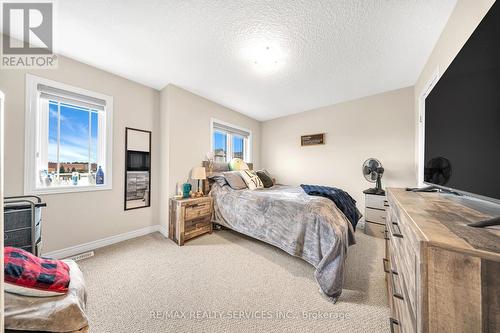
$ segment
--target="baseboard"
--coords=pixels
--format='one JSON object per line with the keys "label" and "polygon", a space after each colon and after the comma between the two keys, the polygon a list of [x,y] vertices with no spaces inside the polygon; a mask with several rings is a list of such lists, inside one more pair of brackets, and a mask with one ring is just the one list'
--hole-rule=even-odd
{"label": "baseboard", "polygon": [[159,229],[158,231],[166,238],[168,238],[168,229],[167,227],[163,225],[158,225]]}
{"label": "baseboard", "polygon": [[56,259],[61,259],[76,255],[82,253],[93,250],[120,242],[152,233],[159,232],[167,238],[168,231],[165,226],[158,225],[154,225],[136,230],[105,238],[98,240],[74,246],[63,249],[50,252],[46,253],[43,253],[43,257],[55,258]]}

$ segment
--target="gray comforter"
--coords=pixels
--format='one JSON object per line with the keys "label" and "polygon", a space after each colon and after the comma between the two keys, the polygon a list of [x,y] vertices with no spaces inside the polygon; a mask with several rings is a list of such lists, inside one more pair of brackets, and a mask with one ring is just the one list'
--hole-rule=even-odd
{"label": "gray comforter", "polygon": [[233,190],[227,185],[222,187],[216,183],[212,186],[210,194],[214,199],[215,214],[214,218],[215,222],[241,233],[278,247],[290,254],[302,258],[316,268],[315,277],[323,293],[335,301],[341,294],[343,285],[344,269],[348,246],[354,243],[354,237],[352,225],[334,203],[328,199],[320,197],[309,196],[299,187],[277,185],[269,189],[255,190]]}

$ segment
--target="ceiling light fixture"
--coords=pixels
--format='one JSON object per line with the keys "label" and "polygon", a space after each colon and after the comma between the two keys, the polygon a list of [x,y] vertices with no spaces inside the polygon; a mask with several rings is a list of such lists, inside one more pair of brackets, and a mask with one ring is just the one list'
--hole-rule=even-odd
{"label": "ceiling light fixture", "polygon": [[250,61],[253,65],[254,69],[261,73],[272,73],[282,68],[285,64],[285,54],[279,46],[268,43],[264,44],[260,43],[252,45],[244,50],[244,55],[246,59]]}

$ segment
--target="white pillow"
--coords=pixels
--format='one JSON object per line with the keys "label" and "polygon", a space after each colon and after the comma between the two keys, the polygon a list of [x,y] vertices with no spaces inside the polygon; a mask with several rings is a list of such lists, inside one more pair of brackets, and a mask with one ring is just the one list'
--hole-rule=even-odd
{"label": "white pillow", "polygon": [[255,172],[251,170],[243,170],[239,171],[242,178],[246,184],[249,189],[252,190],[263,188],[264,188],[264,186],[261,180]]}

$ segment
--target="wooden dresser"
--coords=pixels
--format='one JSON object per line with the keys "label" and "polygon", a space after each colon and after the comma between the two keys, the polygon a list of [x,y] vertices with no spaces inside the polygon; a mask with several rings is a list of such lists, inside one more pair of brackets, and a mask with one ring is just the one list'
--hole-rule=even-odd
{"label": "wooden dresser", "polygon": [[391,331],[398,332],[500,332],[500,229],[479,229],[466,226],[467,223],[481,220],[490,217],[437,193],[420,193],[408,192],[403,189],[389,189],[387,195],[389,206],[387,213],[385,236],[386,242],[386,256],[383,260],[384,269],[386,273],[388,296],[391,309]]}
{"label": "wooden dresser", "polygon": [[200,198],[176,199],[170,199],[170,212],[169,233],[169,237],[179,245],[181,246],[188,240],[206,233],[212,233],[212,224],[211,220],[212,216],[212,197],[202,197]]}

